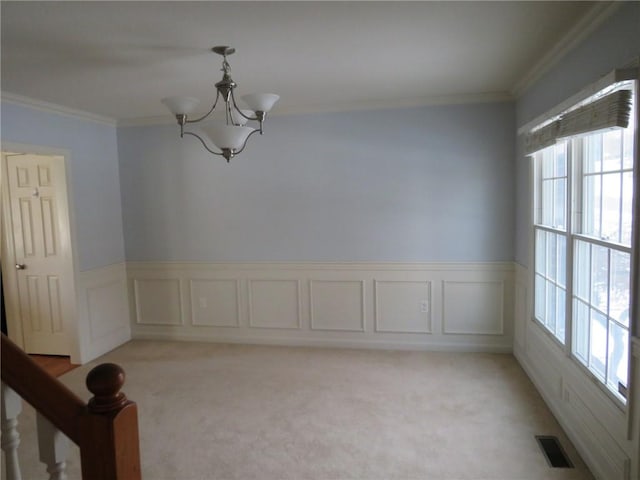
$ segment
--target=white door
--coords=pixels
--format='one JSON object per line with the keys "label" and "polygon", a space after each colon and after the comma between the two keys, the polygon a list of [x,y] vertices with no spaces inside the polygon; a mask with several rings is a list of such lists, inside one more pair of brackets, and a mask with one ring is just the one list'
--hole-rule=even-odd
{"label": "white door", "polygon": [[23,154],[15,155],[7,154],[6,159],[12,232],[7,232],[13,239],[19,308],[25,351],[29,353],[63,355],[70,355],[70,324],[73,313],[73,273],[66,194],[66,182],[64,176],[64,158],[57,156],[31,155]]}

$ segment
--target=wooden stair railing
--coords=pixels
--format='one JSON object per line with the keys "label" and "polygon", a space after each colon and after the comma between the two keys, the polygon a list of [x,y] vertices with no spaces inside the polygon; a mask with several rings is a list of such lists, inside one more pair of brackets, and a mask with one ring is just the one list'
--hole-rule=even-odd
{"label": "wooden stair railing", "polygon": [[58,380],[48,374],[14,343],[2,333],[1,354],[1,378],[3,383],[8,386],[79,447],[80,451],[82,478],[86,480],[141,480],[137,411],[137,404],[128,400],[120,388],[124,385],[125,374],[120,366],[108,363],[99,365],[90,371],[86,379],[86,384],[93,397],[86,404]]}

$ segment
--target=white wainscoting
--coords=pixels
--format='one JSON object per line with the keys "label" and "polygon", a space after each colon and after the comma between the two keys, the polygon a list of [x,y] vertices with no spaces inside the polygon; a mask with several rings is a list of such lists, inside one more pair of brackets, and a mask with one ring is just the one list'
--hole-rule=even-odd
{"label": "white wainscoting", "polygon": [[[637,427],[631,435],[631,417],[624,408],[614,402],[599,384],[589,376],[579,364],[567,355],[563,347],[532,318],[532,305],[533,301],[531,271],[517,264],[515,270],[515,329],[514,354],[529,376],[595,476],[600,480],[636,480],[640,478],[636,459],[635,466],[631,461],[639,452]],[[636,384],[635,393],[639,391]]]}
{"label": "white wainscoting", "polygon": [[122,263],[81,272],[76,275],[76,293],[78,312],[78,330],[80,337],[80,349],[79,358],[71,357],[73,362],[86,363],[126,342],[131,339],[130,316],[129,311],[126,266]]}
{"label": "white wainscoting", "polygon": [[511,352],[513,340],[513,263],[453,264],[339,263],[268,263],[244,264],[127,262],[132,333],[134,338],[288,345]]}

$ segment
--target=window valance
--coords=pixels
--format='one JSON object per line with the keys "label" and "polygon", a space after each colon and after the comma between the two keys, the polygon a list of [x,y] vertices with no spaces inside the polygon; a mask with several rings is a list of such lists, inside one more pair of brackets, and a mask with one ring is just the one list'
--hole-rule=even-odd
{"label": "window valance", "polygon": [[525,136],[525,153],[528,155],[556,143],[558,139],[619,127],[624,129],[628,126],[632,105],[632,89],[621,88],[603,96],[598,94],[587,100],[580,106],[575,106],[562,114],[556,119],[533,130]]}

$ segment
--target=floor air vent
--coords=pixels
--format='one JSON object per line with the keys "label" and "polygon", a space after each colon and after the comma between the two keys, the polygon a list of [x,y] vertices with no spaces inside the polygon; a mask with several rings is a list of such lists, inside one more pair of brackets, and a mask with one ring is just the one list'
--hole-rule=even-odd
{"label": "floor air vent", "polygon": [[555,468],[575,468],[564,451],[557,437],[553,436],[535,436],[536,439],[550,467]]}

